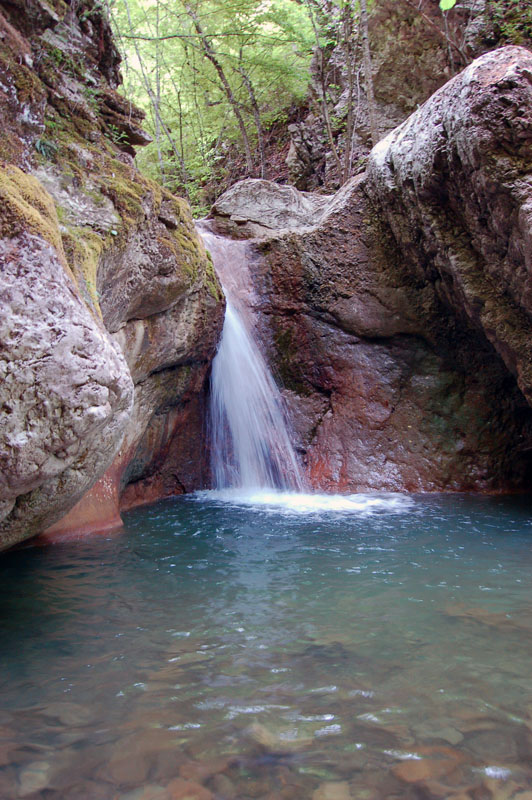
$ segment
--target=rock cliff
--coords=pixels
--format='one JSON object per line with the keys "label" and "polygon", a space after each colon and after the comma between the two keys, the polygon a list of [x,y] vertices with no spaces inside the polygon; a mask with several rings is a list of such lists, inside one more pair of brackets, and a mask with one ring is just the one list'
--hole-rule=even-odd
{"label": "rock cliff", "polygon": [[[128,504],[197,487],[201,469],[200,449],[189,440],[195,430],[199,437],[204,380],[217,340],[223,316],[223,300],[210,260],[197,236],[187,204],[138,174],[133,161],[134,147],[150,140],[141,128],[142,114],[117,93],[120,63],[102,5],[31,0],[22,4],[1,0],[0,5],[0,112],[4,131],[0,144],[0,304],[0,375],[2,379],[0,418],[0,549],[12,545],[64,519],[51,530],[101,529],[118,523],[120,498],[125,490]],[[74,514],[63,516],[83,497]]]}
{"label": "rock cliff", "polygon": [[307,215],[307,226],[301,227],[300,210],[308,198],[290,199],[270,185],[268,195],[278,208],[266,218],[260,213],[260,182],[246,182],[229,191],[215,206],[215,220],[220,229],[254,237],[255,273],[265,344],[285,386],[294,424],[313,484],[323,489],[452,490],[501,491],[529,487],[531,434],[529,274],[532,122],[531,97],[532,56],[526,49],[509,47],[484,55],[444,87],[372,151],[368,170]]}
{"label": "rock cliff", "polygon": [[[532,50],[532,7],[529,1],[519,3],[508,0],[462,0],[443,14],[436,0],[380,0],[371,6],[369,16],[369,33],[375,100],[375,117],[379,136],[383,136],[399,125],[447,81],[484,52],[509,44],[523,45]],[[309,95],[310,113],[302,120],[289,124],[290,148],[286,159],[291,181],[298,189],[313,190],[321,186],[330,191],[338,187],[339,176],[320,110],[323,82],[326,84],[332,122],[332,133],[340,158],[344,157],[346,145],[345,137],[350,80],[356,75],[356,128],[350,141],[352,174],[362,170],[371,147],[369,111],[360,53],[345,44],[340,30],[334,36],[335,19],[326,0],[315,3],[323,26],[332,28],[327,44],[313,57]]]}

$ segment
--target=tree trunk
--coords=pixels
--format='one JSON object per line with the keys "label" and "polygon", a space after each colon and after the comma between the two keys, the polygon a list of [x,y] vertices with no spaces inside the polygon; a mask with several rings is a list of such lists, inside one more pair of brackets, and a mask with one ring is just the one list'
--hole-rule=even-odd
{"label": "tree trunk", "polygon": [[377,122],[372,73],[371,56],[369,43],[368,26],[367,4],[366,0],[360,0],[360,16],[363,51],[363,58],[366,90],[366,94],[368,103],[370,127],[371,139],[373,147],[378,142],[379,138]]}
{"label": "tree trunk", "polygon": [[320,69],[320,98],[322,109],[322,115],[327,135],[329,146],[333,155],[338,175],[339,182],[342,183],[342,166],[335,143],[327,100],[327,88],[324,67],[324,58],[323,49],[320,44],[318,29],[310,1],[307,0],[307,6],[315,37],[317,53],[319,54],[320,64],[319,71]]}
{"label": "tree trunk", "polygon": [[260,110],[256,98],[252,83],[242,67],[238,67],[238,71],[248,92],[257,133],[260,161],[260,177],[265,179],[266,167],[266,157],[264,139],[264,132],[260,115]]}
{"label": "tree trunk", "polygon": [[[165,134],[176,158],[179,160],[179,154],[170,132],[164,121],[161,117],[157,99],[154,93],[147,75],[141,55],[136,40],[134,43],[135,50],[139,64],[144,85],[154,111],[155,118]],[[124,0],[124,4],[126,11],[130,32],[133,38],[133,28],[128,1]]]}

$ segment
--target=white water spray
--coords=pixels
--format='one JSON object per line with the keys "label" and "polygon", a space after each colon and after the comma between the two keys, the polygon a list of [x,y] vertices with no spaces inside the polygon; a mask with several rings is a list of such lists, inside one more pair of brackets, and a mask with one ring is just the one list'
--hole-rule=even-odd
{"label": "white water spray", "polygon": [[227,304],[221,340],[212,368],[210,417],[211,427],[211,465],[217,489],[242,489],[246,490],[269,489],[302,491],[303,483],[297,459],[290,438],[281,395],[257,343],[252,333],[254,322],[250,308],[251,287],[245,242],[227,240],[202,230],[202,236],[212,256],[226,296]]}

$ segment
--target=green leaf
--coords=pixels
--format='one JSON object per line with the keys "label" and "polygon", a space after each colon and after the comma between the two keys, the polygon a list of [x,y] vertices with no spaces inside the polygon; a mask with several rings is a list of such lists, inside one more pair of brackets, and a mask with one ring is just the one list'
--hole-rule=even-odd
{"label": "green leaf", "polygon": [[456,4],[456,0],[440,0],[439,5],[440,9],[443,11],[447,11],[452,9]]}

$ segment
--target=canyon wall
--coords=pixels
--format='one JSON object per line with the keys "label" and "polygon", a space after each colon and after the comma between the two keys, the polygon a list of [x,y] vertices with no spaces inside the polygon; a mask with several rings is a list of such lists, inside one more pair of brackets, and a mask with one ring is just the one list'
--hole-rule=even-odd
{"label": "canyon wall", "polygon": [[521,48],[509,47],[484,55],[446,85],[372,151],[367,172],[351,180],[332,198],[321,198],[258,181],[241,182],[218,200],[212,212],[218,230],[254,239],[256,285],[265,344],[284,386],[299,445],[314,487],[331,490],[502,491],[529,488],[531,457],[529,273],[532,133],[531,102],[532,54]]}
{"label": "canyon wall", "polygon": [[[119,524],[119,504],[125,491],[127,505],[197,487],[201,479],[201,426],[205,379],[223,320],[223,298],[209,258],[196,233],[187,204],[139,174],[133,163],[134,148],[151,140],[141,129],[142,114],[117,93],[120,62],[102,6],[33,0],[21,4],[1,0],[0,5],[0,110],[3,128],[0,146],[0,304],[0,374],[2,381],[0,419],[0,548],[5,548],[57,523],[53,531],[101,529]],[[74,513],[63,517],[81,499]]]}

